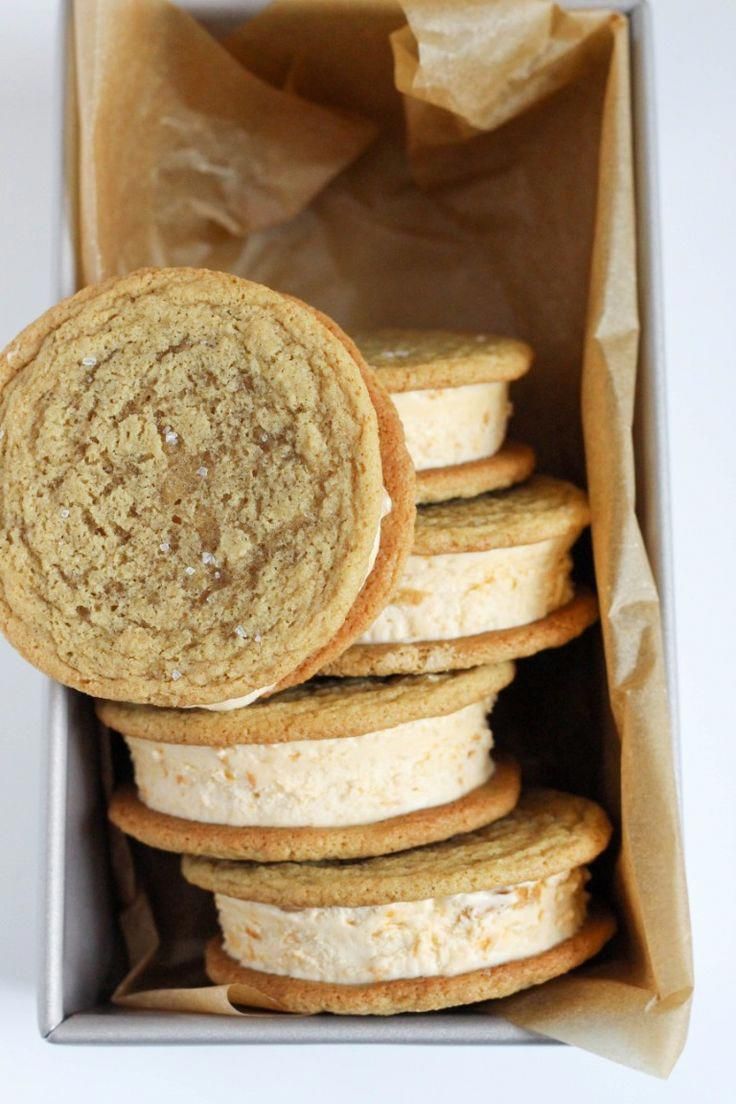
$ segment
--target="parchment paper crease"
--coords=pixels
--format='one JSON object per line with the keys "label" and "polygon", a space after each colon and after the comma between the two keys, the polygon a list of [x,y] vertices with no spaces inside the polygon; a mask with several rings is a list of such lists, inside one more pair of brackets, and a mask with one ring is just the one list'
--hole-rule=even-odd
{"label": "parchment paper crease", "polygon": [[[607,955],[586,970],[492,1005],[514,1022],[662,1076],[670,1070],[685,1039],[691,984],[689,932],[666,694],[658,600],[635,514],[632,424],[638,341],[627,21],[605,11],[565,13],[545,0],[279,0],[219,43],[185,14],[158,0],[76,0],[76,28],[80,147],[80,280],[87,283],[146,264],[191,264],[231,270],[304,298],[350,328],[395,325],[493,330],[525,337],[538,351],[534,369],[514,390],[514,436],[534,442],[543,469],[588,483],[592,505],[595,574],[601,601],[605,670],[594,633],[562,652],[526,662],[498,709],[497,735],[521,751],[528,777],[598,794],[620,822],[620,856],[598,874],[599,890],[614,897],[624,931]],[[236,1006],[263,1004],[258,994],[202,985],[201,939],[214,923],[211,901],[180,882],[175,860],[116,840],[113,851],[123,899],[122,925],[134,968],[114,997],[127,1005],[236,1014]]]}

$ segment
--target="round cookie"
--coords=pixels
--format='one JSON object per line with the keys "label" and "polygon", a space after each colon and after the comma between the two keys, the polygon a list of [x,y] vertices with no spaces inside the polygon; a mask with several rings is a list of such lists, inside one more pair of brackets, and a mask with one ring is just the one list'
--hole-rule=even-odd
{"label": "round cookie", "polygon": [[507,382],[520,378],[530,369],[534,353],[525,342],[503,336],[439,330],[388,329],[357,333],[355,341],[368,364],[378,372],[380,381],[389,393],[452,387],[491,382]]}
{"label": "round cookie", "polygon": [[576,594],[570,582],[569,549],[590,518],[586,495],[570,483],[544,476],[534,476],[522,485],[476,498],[437,503],[418,509],[413,549],[392,599],[371,628],[324,670],[324,674],[343,676],[381,675],[449,670],[522,657],[568,642],[597,620],[597,605],[594,596],[582,587]]}
{"label": "round cookie", "polygon": [[455,801],[367,824],[332,827],[246,827],[199,823],[151,810],[141,802],[132,786],[122,788],[113,795],[108,812],[111,822],[128,835],[152,847],[181,854],[201,855],[221,859],[274,863],[356,859],[402,851],[472,830],[505,816],[514,808],[520,794],[520,772],[517,763],[509,757],[498,755],[495,760],[495,770],[488,781]]}
{"label": "round cookie", "polygon": [[322,1012],[349,1015],[390,1015],[408,1012],[425,1012],[502,998],[565,974],[596,955],[615,933],[616,925],[613,915],[602,909],[595,909],[574,935],[546,951],[531,957],[457,975],[402,979],[357,985],[335,984],[297,979],[251,969],[234,960],[224,950],[221,936],[214,937],[207,943],[205,961],[206,974],[215,985],[225,984],[235,986],[230,998],[238,1002],[237,985],[245,985],[276,1001],[282,1010],[297,1014],[314,1014]]}
{"label": "round cookie", "polygon": [[102,700],[95,702],[97,716],[104,724],[125,736],[169,743],[224,747],[247,744],[266,744],[356,736],[406,723],[418,718],[447,716],[469,704],[495,694],[509,684],[514,674],[513,664],[507,662],[437,675],[400,677],[385,679],[322,679],[291,688],[240,709],[222,713],[194,709],[184,711]]}
{"label": "round cookie", "polygon": [[470,498],[492,491],[504,489],[522,482],[532,475],[535,465],[535,455],[531,446],[509,441],[491,456],[445,467],[431,468],[416,472],[416,500],[418,504],[436,503],[458,498]]}
{"label": "round cookie", "polygon": [[[303,681],[361,632],[385,602],[409,547],[414,501],[411,468],[396,411],[347,337],[317,312],[293,299],[234,276],[197,269],[148,269],[84,290],[50,310],[7,347],[0,361],[0,628],[19,651],[48,674],[76,688],[108,698],[175,706],[216,704]],[[386,489],[393,507],[382,519]]]}
{"label": "round cookie", "polygon": [[256,901],[286,909],[359,907],[403,901],[414,901],[497,888],[542,879],[590,862],[607,847],[611,834],[610,821],[602,808],[586,798],[548,789],[525,790],[514,810],[506,817],[467,835],[404,852],[355,863],[282,863],[265,865],[249,862],[227,862],[185,855],[182,861],[183,877],[200,888],[244,900]]}

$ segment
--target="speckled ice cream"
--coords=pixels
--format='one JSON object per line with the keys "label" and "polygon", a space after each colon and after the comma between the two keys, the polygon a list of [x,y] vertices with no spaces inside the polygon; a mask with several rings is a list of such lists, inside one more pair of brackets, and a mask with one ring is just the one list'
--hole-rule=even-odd
{"label": "speckled ice cream", "polygon": [[393,393],[391,397],[400,416],[410,457],[417,471],[451,466],[492,456],[503,442],[511,409],[508,399],[508,384],[492,382],[453,387]]}
{"label": "speckled ice cream", "polygon": [[494,699],[488,698],[445,716],[419,719],[386,729],[354,737],[269,744],[247,744],[224,748],[172,744],[128,737],[140,798],[150,809],[195,821],[240,826],[289,827],[367,824],[453,801],[486,782],[494,769],[489,753],[493,738],[486,718]]}
{"label": "speckled ice cream", "polygon": [[516,547],[428,556],[412,555],[407,559],[399,585],[392,601],[360,639],[360,643],[382,643],[444,640],[528,624],[545,616],[571,599],[573,591],[570,575],[572,562],[569,551],[579,533],[573,532],[567,536]]}
{"label": "speckled ice cream", "polygon": [[577,868],[540,880],[500,888],[425,900],[359,907],[332,907],[285,910],[272,905],[246,901],[219,894],[215,897],[227,953],[238,962],[255,970],[307,980],[349,985],[406,978],[452,976],[538,955],[572,936],[584,922],[587,902],[585,868]]}

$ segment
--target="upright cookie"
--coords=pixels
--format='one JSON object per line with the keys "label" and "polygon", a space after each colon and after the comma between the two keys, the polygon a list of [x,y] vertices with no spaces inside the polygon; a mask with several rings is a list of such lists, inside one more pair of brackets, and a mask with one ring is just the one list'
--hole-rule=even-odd
{"label": "upright cookie", "polygon": [[51,676],[79,689],[110,698],[166,705],[227,706],[302,680],[345,646],[381,609],[410,543],[413,503],[410,466],[393,406],[346,336],[316,311],[289,297],[231,275],[195,269],[149,269],[84,290],[43,315],[6,348],[0,362],[0,628],[23,655]]}
{"label": "upright cookie", "polygon": [[391,395],[403,424],[408,449],[417,473],[417,501],[424,503],[471,496],[512,485],[528,477],[534,469],[534,451],[526,445],[504,443],[511,406],[508,399],[508,382],[526,373],[532,361],[532,350],[523,342],[493,335],[392,329],[365,333],[355,338],[363,354]]}
{"label": "upright cookie", "polygon": [[565,643],[593,623],[598,613],[594,597],[585,591],[575,594],[571,577],[570,549],[590,520],[586,494],[567,482],[537,475],[520,486],[474,498],[420,507],[417,513],[414,546],[392,599],[369,629],[348,650],[326,667],[326,673],[341,675],[377,675],[448,670],[516,658]]}
{"label": "upright cookie", "polygon": [[612,830],[604,811],[589,800],[547,790],[526,792],[512,814],[481,830],[430,846],[356,863],[275,864],[268,866],[184,857],[183,872],[188,881],[214,893],[223,935],[207,947],[207,970],[214,983],[246,983],[268,995],[290,1011],[383,1014],[434,1009],[502,996],[563,973],[596,953],[615,930],[612,918],[602,911],[588,912],[586,865],[606,847]]}
{"label": "upright cookie", "polygon": [[295,688],[227,714],[162,709],[98,701],[99,718],[123,734],[133,757],[137,789],[123,788],[113,798],[109,814],[116,825],[143,842],[163,849],[222,857],[274,861],[361,857],[405,849],[479,827],[511,811],[519,795],[519,770],[508,758],[491,759],[492,735],[487,718],[499,690],[513,678],[513,665],[505,664],[438,676],[407,677],[387,680],[322,680]]}

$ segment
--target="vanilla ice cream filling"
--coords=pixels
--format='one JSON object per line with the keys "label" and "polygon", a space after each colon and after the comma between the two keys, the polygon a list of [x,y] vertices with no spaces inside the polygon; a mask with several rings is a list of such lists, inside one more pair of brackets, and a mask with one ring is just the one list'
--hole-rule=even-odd
{"label": "vanilla ice cream filling", "polygon": [[[237,698],[228,699],[215,703],[191,706],[185,706],[182,708],[202,708],[210,711],[227,712],[248,706],[264,695],[272,691],[277,684],[273,684],[253,690],[247,695]],[[370,575],[376,562],[380,548],[381,540],[381,524],[379,524],[370,553],[363,580],[363,585]],[[392,501],[384,487],[382,494],[381,521],[392,511]],[[247,646],[248,640],[245,636],[243,641]]]}
{"label": "vanilla ice cream filling", "polygon": [[585,921],[587,871],[581,867],[542,879],[500,888],[417,901],[358,907],[329,907],[285,910],[272,905],[241,900],[220,894],[215,895],[226,952],[238,962],[252,969],[306,980],[349,985],[422,977],[453,976],[539,955],[574,935]]}
{"label": "vanilla ice cream filling", "polygon": [[140,799],[151,809],[193,821],[236,826],[300,827],[366,824],[454,801],[487,781],[494,769],[489,753],[493,742],[487,716],[495,699],[486,698],[445,716],[419,719],[359,736],[261,745],[251,744],[222,748],[173,744],[128,737]]}
{"label": "vanilla ice cream filling", "polygon": [[492,456],[503,442],[511,409],[508,399],[508,383],[491,382],[452,387],[392,393],[391,397],[403,426],[407,448],[416,471],[455,465]]}
{"label": "vanilla ice cream filling", "polygon": [[577,536],[576,532],[563,537],[545,540],[533,544],[485,551],[456,553],[428,556],[410,555],[405,563],[402,576],[391,601],[358,642],[370,644],[445,640],[529,624],[567,603],[574,596],[570,575],[572,562],[569,551]]}
{"label": "vanilla ice cream filling", "polygon": [[209,711],[226,712],[245,707],[249,705],[274,689],[277,684],[271,684],[271,685],[257,689],[242,697],[229,699],[217,703],[181,707],[186,709],[199,708],[204,709]]}

